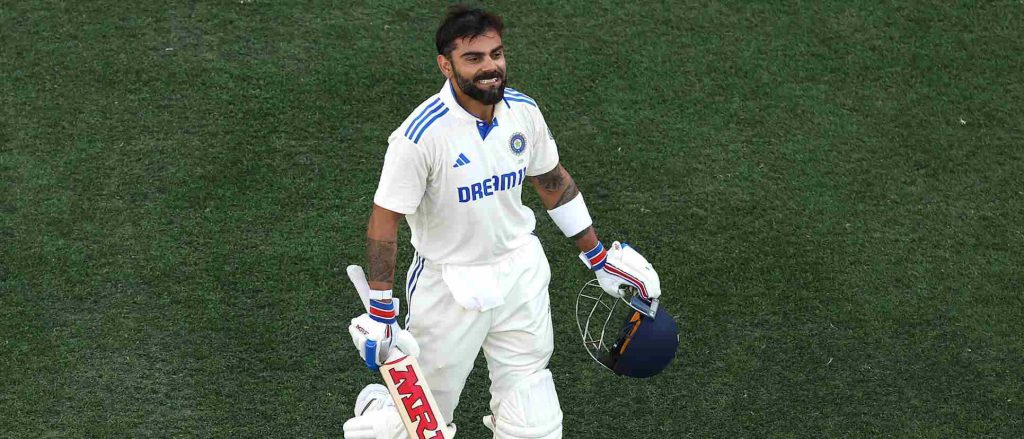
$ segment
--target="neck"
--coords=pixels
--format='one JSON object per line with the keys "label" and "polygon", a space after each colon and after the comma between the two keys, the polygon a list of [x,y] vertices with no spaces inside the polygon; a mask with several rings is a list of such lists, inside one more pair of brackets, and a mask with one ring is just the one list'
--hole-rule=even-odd
{"label": "neck", "polygon": [[469,113],[477,118],[491,124],[494,114],[494,105],[485,104],[470,97],[464,93],[462,91],[453,81],[452,84],[452,88],[454,91],[457,102]]}

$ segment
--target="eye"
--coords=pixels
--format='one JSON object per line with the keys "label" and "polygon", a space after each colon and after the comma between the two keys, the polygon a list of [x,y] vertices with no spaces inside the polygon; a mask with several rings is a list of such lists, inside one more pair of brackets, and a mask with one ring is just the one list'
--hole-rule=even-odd
{"label": "eye", "polygon": [[475,55],[473,55],[465,58],[468,62],[475,63],[479,61],[480,59],[480,57]]}
{"label": "eye", "polygon": [[497,51],[493,53],[492,57],[495,59],[500,59],[504,56],[504,52],[502,51]]}

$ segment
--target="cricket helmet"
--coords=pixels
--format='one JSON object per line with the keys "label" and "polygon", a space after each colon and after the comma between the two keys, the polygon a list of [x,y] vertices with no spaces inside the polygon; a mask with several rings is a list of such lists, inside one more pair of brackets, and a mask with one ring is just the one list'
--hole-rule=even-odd
{"label": "cricket helmet", "polygon": [[659,303],[658,299],[647,301],[634,292],[619,299],[605,293],[595,278],[585,284],[578,293],[576,303],[576,318],[579,331],[588,354],[597,362],[617,374],[637,378],[651,377],[665,369],[675,356],[679,342],[679,333],[675,320]]}

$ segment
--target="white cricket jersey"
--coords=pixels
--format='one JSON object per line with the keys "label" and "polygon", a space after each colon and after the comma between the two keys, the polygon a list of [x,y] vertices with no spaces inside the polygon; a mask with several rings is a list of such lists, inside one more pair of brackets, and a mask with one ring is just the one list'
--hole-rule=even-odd
{"label": "white cricket jersey", "polygon": [[374,203],[386,209],[405,214],[411,230],[411,242],[421,256],[432,262],[443,264],[479,264],[493,262],[529,241],[536,222],[532,210],[522,204],[521,196],[526,177],[539,175],[554,169],[558,162],[557,148],[535,100],[519,92],[506,87],[504,100],[495,105],[493,123],[489,125],[467,112],[456,100],[450,81],[446,81],[439,92],[422,103],[391,135]]}

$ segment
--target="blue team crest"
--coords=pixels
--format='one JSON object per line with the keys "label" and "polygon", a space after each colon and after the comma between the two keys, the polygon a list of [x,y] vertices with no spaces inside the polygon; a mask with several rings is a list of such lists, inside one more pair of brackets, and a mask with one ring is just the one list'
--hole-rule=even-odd
{"label": "blue team crest", "polygon": [[527,142],[524,134],[517,132],[510,137],[509,144],[511,151],[517,155],[521,155],[525,151]]}

